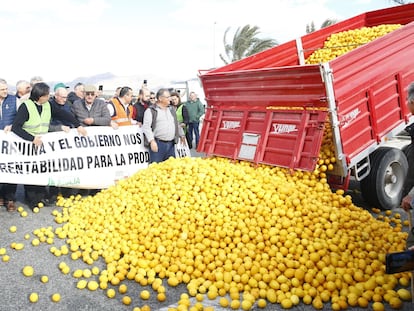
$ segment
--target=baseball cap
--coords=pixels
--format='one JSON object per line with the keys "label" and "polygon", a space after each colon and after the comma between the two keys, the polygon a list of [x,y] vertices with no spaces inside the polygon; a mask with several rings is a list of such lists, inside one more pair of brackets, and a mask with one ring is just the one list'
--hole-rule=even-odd
{"label": "baseball cap", "polygon": [[59,88],[69,88],[69,86],[67,86],[63,83],[57,83],[54,87],[54,91],[55,91]]}

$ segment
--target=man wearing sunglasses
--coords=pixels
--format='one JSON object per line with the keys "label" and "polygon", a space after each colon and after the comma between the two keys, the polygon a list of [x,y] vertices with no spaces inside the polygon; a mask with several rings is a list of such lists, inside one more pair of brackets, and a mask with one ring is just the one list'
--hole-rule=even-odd
{"label": "man wearing sunglasses", "polygon": [[149,101],[151,105],[155,104],[156,102],[156,95],[155,93],[151,91],[150,94],[150,96]]}
{"label": "man wearing sunglasses", "polygon": [[97,88],[93,85],[84,85],[84,98],[75,101],[71,108],[72,112],[75,116],[81,123],[84,126],[111,126],[111,116],[106,103],[102,100],[97,98]]}

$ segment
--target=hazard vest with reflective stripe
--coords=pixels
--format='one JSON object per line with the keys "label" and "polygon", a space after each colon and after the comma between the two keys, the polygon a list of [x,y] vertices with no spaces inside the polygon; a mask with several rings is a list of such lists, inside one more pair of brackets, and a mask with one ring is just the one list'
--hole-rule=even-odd
{"label": "hazard vest with reflective stripe", "polygon": [[184,122],[184,118],[182,112],[183,108],[183,104],[181,104],[177,109],[176,111],[177,119],[179,123],[183,123]]}
{"label": "hazard vest with reflective stripe", "polygon": [[49,102],[42,104],[42,111],[40,115],[36,106],[36,104],[30,99],[22,103],[26,105],[29,115],[29,119],[23,124],[22,128],[29,133],[34,136],[47,133],[48,131],[51,118],[51,108]]}
{"label": "hazard vest with reflective stripe", "polygon": [[112,101],[115,110],[115,114],[112,118],[112,120],[116,122],[119,126],[124,126],[133,124],[131,122],[133,111],[133,107],[132,105],[128,105],[128,116],[123,105],[118,98],[113,98]]}

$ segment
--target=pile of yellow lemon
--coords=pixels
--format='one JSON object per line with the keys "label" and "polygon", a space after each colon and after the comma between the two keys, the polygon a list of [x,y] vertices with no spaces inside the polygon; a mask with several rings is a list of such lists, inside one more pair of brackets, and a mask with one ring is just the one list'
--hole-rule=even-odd
{"label": "pile of yellow lemon", "polygon": [[326,181],[314,172],[290,171],[286,169],[219,158],[172,158],[162,163],[152,164],[146,169],[91,197],[60,198],[57,204],[63,207],[61,212],[54,211],[56,221],[63,225],[57,229],[60,238],[66,238],[70,251],[90,265],[101,256],[107,264],[106,269],[99,271],[99,287],[106,290],[108,285],[120,286],[124,280],[133,280],[142,285],[151,285],[160,301],[165,301],[166,285],[175,286],[186,282],[189,296],[199,297],[200,293],[210,299],[219,299],[225,305],[249,309],[257,302],[258,306],[265,307],[267,303],[279,303],[286,309],[303,302],[319,309],[329,301],[333,311],[355,306],[367,307],[370,303],[378,311],[387,303],[395,307],[410,297],[409,292],[397,290],[409,284],[410,277],[408,273],[385,275],[385,254],[404,249],[407,234],[401,230],[401,225],[393,226],[388,222],[376,220],[369,212],[353,205],[351,198],[340,190],[333,193]]}
{"label": "pile of yellow lemon", "polygon": [[[362,45],[372,41],[389,33],[401,27],[401,24],[384,24],[371,27],[366,27],[335,33],[328,37],[324,43],[323,47],[314,51],[305,61],[306,64],[316,64],[329,61],[350,51]],[[325,125],[325,128],[323,140],[316,169],[320,172],[320,177],[324,178],[327,172],[334,170],[336,161],[332,130],[328,119]]]}
{"label": "pile of yellow lemon", "polygon": [[[166,288],[163,279],[170,287],[186,282],[189,295],[196,297],[198,308],[205,294],[209,299],[219,299],[220,306],[250,310],[255,303],[262,309],[269,303],[279,303],[284,308],[290,308],[302,302],[320,310],[329,301],[333,310],[370,306],[374,310],[383,310],[387,304],[393,308],[401,307],[402,301],[411,299],[410,292],[405,288],[411,279],[408,273],[385,275],[385,254],[404,249],[406,237],[400,219],[380,216],[378,221],[368,212],[353,205],[351,197],[340,190],[333,193],[326,181],[326,172],[333,170],[336,162],[331,128],[327,121],[318,162],[314,172],[291,172],[286,169],[218,158],[194,158],[172,159],[159,164],[154,164],[112,187],[88,198],[73,197],[66,199],[60,198],[57,204],[63,207],[62,212],[53,211],[56,222],[64,225],[56,229],[56,236],[67,239],[72,259],[80,259],[91,265],[102,256],[108,266],[99,272],[99,287],[105,291],[109,284],[119,287],[120,294],[128,292],[123,280],[133,280],[142,285],[151,285],[161,303],[166,300]],[[332,34],[326,41],[323,48],[316,51],[305,61],[309,64],[326,62],[355,48],[397,29],[402,25],[381,25]],[[190,301],[184,297],[178,303],[178,308],[190,308]],[[151,294],[145,289],[140,295],[145,301]],[[116,294],[111,287],[106,293],[111,299]],[[123,296],[124,304],[131,305],[131,297]]]}
{"label": "pile of yellow lemon", "polygon": [[333,34],[327,38],[322,48],[315,51],[305,60],[305,64],[316,64],[329,61],[350,51],[360,46],[385,35],[401,27],[401,24],[385,24],[371,27],[364,27],[357,29],[349,30]]}

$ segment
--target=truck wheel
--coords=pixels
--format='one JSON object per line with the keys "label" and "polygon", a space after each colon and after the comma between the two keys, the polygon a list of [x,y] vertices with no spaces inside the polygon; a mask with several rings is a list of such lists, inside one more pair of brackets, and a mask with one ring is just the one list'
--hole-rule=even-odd
{"label": "truck wheel", "polygon": [[414,187],[414,147],[413,143],[411,143],[401,148],[404,153],[407,159],[408,163],[408,170],[402,193],[402,197],[406,196],[410,190]]}
{"label": "truck wheel", "polygon": [[374,207],[377,207],[383,209],[392,209],[398,207],[401,201],[404,184],[408,168],[408,164],[406,156],[400,149],[383,147],[384,148],[379,148],[370,155],[371,170],[369,175],[364,179],[360,183],[362,195],[365,201]]}

